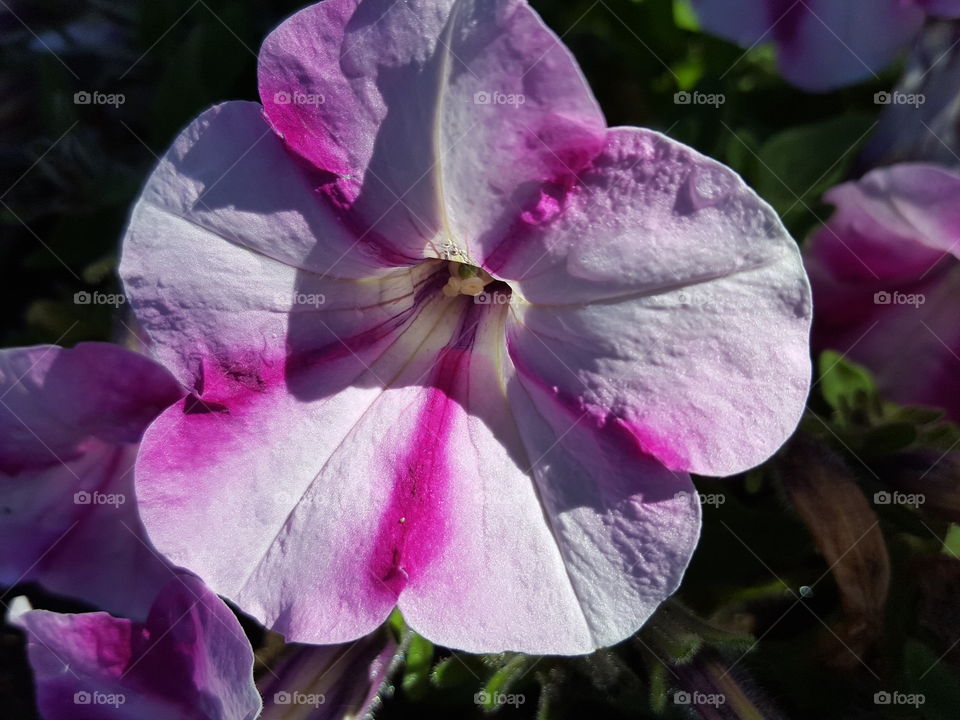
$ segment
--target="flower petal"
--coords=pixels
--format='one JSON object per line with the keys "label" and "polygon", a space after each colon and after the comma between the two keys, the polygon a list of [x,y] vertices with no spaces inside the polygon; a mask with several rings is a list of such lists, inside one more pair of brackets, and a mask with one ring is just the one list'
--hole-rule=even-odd
{"label": "flower petal", "polygon": [[960,16],[960,0],[916,0],[917,4],[930,14],[937,17],[948,18],[954,18]]}
{"label": "flower petal", "polygon": [[262,116],[262,108],[256,103],[234,101],[209,108],[182,131],[156,167],[133,212],[129,231],[154,239],[175,226],[183,234],[212,233],[282,263],[332,277],[363,278],[376,273],[388,264],[378,249],[369,243],[358,243],[356,237],[342,226],[315,191],[320,181],[310,169],[297,166]]}
{"label": "flower petal", "polygon": [[[149,180],[132,215],[124,242],[120,273],[137,318],[153,342],[153,352],[188,387],[203,392],[205,364],[212,357],[231,365],[231,381],[244,383],[243,366],[255,367],[263,354],[275,353],[266,362],[282,361],[284,341],[322,347],[334,342],[346,353],[338,338],[356,336],[369,344],[389,331],[414,305],[415,288],[424,270],[385,270],[368,262],[368,255],[343,245],[340,225],[301,182],[303,178],[272,135],[262,136],[265,126],[254,103],[229,103],[210,109],[182,132]],[[359,280],[328,273],[339,256]],[[229,184],[215,213],[208,210],[212,186],[218,192],[221,184]],[[316,314],[312,310],[323,310],[322,321],[300,320]],[[236,357],[237,348],[246,348],[247,357]],[[246,143],[252,136],[261,138],[253,147]],[[219,170],[224,163],[230,168],[225,177]],[[357,374],[364,368],[355,363]]]}
{"label": "flower petal", "polygon": [[[960,194],[960,176],[934,165],[906,164],[875,170],[859,181],[841,185],[826,193],[826,199],[838,208],[827,224],[810,239],[805,255],[818,308],[822,308],[814,328],[814,346],[836,349],[873,370],[882,391],[898,402],[945,407],[952,418],[960,419],[960,377],[960,336],[953,312],[960,292],[960,215],[955,198]],[[901,350],[907,338],[912,349],[908,355]]]}
{"label": "flower petal", "polygon": [[[271,358],[255,347],[229,358],[213,356],[204,364],[204,391],[165,412],[146,435],[137,470],[141,512],[153,540],[181,564],[202,574],[211,586],[291,640],[324,643],[342,642],[370,632],[386,618],[396,601],[395,585],[404,581],[386,548],[376,544],[384,508],[395,494],[394,484],[409,482],[397,476],[394,465],[408,456],[416,419],[427,394],[417,385],[384,393],[384,384],[402,372],[422,372],[433,356],[430,350],[449,330],[450,317],[438,311],[434,299],[401,329],[369,342],[349,336],[309,349]],[[441,539],[424,539],[421,551],[426,558]],[[428,466],[421,471],[427,476],[442,475],[444,468]],[[418,500],[427,513],[441,498]],[[432,296],[443,298],[435,287]]]}
{"label": "flower petal", "polygon": [[[551,395],[512,371],[503,342],[504,310],[475,308],[466,317],[458,337],[438,363],[433,385],[443,392],[450,438],[446,445],[451,473],[445,507],[449,516],[443,550],[420,577],[412,578],[399,597],[399,607],[412,627],[435,642],[475,652],[514,650],[531,653],[579,654],[616,643],[634,633],[679,584],[700,533],[700,508],[688,475],[672,473],[641,452],[634,439],[619,426],[603,427],[561,405]],[[470,356],[461,360],[458,348],[468,344]]]}
{"label": "flower petal", "polygon": [[538,187],[543,181],[572,175],[602,145],[604,119],[571,54],[523,1],[509,0],[422,2],[327,0],[295,14],[265,40],[260,57],[260,93],[268,119],[290,148],[329,176],[323,193],[344,212],[344,219],[362,237],[376,240],[390,256],[411,261],[427,256],[479,256],[519,214],[538,202]]}
{"label": "flower petal", "polygon": [[28,634],[28,656],[35,675],[39,708],[47,720],[105,720],[112,717],[124,720],[254,720],[262,704],[253,681],[253,652],[234,614],[196,578],[181,573],[169,581],[156,598],[147,621],[143,625],[98,612],[74,615],[37,610],[26,613],[20,619]]}
{"label": "flower petal", "polygon": [[802,412],[810,381],[808,338],[811,313],[809,290],[797,248],[771,209],[730,170],[656,133],[629,128],[610,131],[607,148],[581,176],[566,210],[552,223],[526,231],[504,255],[494,259],[494,270],[510,281],[530,303],[518,305],[507,328],[509,352],[525,382],[537,383],[569,407],[587,411],[596,422],[623,421],[639,439],[644,449],[673,469],[711,475],[730,475],[763,462],[792,433]]}
{"label": "flower petal", "polygon": [[139,438],[149,421],[184,394],[171,376],[145,357],[113,345],[89,342],[70,350],[53,346],[0,350],[0,507],[0,543],[5,548],[0,565],[0,584],[37,581],[53,592],[69,595],[122,614],[143,618],[155,592],[168,580],[171,571],[147,543],[136,511],[132,471]]}
{"label": "flower petal", "polygon": [[381,706],[381,694],[392,690],[391,675],[403,661],[404,653],[388,626],[383,627],[354,643],[335,645],[307,645],[289,644],[283,647],[278,662],[270,666],[270,672],[261,676],[259,686],[266,705],[259,720],[290,720],[292,706],[299,706],[296,712],[312,720],[346,720],[369,717]]}
{"label": "flower petal", "polygon": [[751,49],[762,43],[773,42],[777,47],[778,65],[785,78],[800,88],[817,92],[831,90],[873,77],[892,62],[920,29],[924,20],[924,10],[904,0],[847,0],[841,3],[830,0],[732,0],[692,0],[704,30]]}

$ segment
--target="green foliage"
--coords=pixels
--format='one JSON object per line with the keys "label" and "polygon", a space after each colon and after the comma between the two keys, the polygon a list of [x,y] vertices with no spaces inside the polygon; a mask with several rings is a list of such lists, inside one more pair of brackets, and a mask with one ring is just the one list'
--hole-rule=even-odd
{"label": "green foliage", "polygon": [[830,118],[813,124],[794,127],[777,133],[764,142],[758,153],[759,166],[756,177],[756,188],[775,208],[788,226],[795,224],[817,207],[824,192],[844,179],[861,145],[867,138],[875,122],[871,115],[856,114]]}

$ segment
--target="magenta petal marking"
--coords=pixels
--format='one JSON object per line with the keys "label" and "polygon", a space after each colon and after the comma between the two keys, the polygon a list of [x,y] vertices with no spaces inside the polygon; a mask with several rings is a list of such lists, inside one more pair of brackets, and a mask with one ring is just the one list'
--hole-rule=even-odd
{"label": "magenta petal marking", "polygon": [[457,336],[445,350],[433,371],[429,386],[425,388],[427,399],[413,424],[416,430],[411,438],[408,453],[397,466],[391,498],[383,515],[375,546],[378,550],[371,562],[371,574],[398,596],[405,586],[421,572],[444,547],[450,518],[447,508],[448,487],[453,481],[446,454],[454,450],[451,431],[458,398],[464,394],[478,320],[473,317],[483,311],[485,306],[471,305],[463,317]]}

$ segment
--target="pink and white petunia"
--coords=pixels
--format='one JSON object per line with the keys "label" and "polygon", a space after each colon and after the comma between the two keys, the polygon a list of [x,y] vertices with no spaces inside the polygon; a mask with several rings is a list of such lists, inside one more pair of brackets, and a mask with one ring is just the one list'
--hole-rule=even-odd
{"label": "pink and white petunia", "polygon": [[34,675],[39,709],[46,720],[254,720],[261,710],[261,700],[253,680],[254,653],[233,612],[195,577],[182,572],[169,579],[158,595],[144,624],[102,613],[63,614],[41,610],[28,611],[15,621],[26,631],[28,656]]}
{"label": "pink and white petunia", "polygon": [[805,90],[819,92],[831,90],[872,78],[894,61],[919,32],[928,15],[939,17],[960,17],[960,0],[784,0],[691,0],[704,30],[749,49],[771,43],[775,46],[780,71],[787,80]]}
{"label": "pink and white petunia", "polygon": [[467,650],[581,654],[630,636],[678,586],[698,538],[701,512],[688,473],[731,475],[765,461],[791,433],[802,412],[809,382],[810,293],[797,248],[771,209],[726,168],[657,133],[635,128],[609,129],[572,56],[524,2],[327,0],[287,19],[264,43],[259,67],[262,104],[231,102],[210,109],[183,131],[151,176],[132,215],[120,263],[126,291],[157,355],[193,393],[161,416],[147,431],[137,468],[137,491],[149,535],[158,548],[290,641],[340,643],[371,632],[398,606],[412,627],[436,643]]}
{"label": "pink and white petunia", "polygon": [[960,289],[960,175],[934,164],[899,164],[871,172],[859,181],[846,183],[829,191],[824,198],[838,209],[828,223],[812,237],[805,255],[819,313],[814,329],[814,347],[839,351],[873,370],[880,390],[897,402],[944,407],[952,419],[960,422],[960,326],[956,318]]}
{"label": "pink and white petunia", "polygon": [[44,346],[0,350],[0,586],[36,581],[50,591],[70,596],[116,613],[143,619],[158,589],[169,579],[172,570],[148,543],[135,506],[132,470],[140,438],[148,423],[185,394],[171,375],[147,357],[106,343],[84,343],[72,349]]}

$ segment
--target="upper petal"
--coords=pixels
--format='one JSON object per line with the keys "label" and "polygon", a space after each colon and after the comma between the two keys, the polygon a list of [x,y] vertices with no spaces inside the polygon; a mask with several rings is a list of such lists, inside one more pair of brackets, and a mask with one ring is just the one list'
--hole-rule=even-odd
{"label": "upper petal", "polygon": [[[262,116],[262,108],[255,103],[235,101],[217,105],[204,112],[181,132],[153,171],[133,211],[128,232],[151,240],[176,227],[180,233],[213,234],[287,265],[334,277],[359,278],[370,276],[393,264],[393,258],[384,258],[380,248],[368,241],[362,242],[338,221],[316,192],[321,180],[312,169],[296,162]],[[124,257],[127,264],[136,263],[136,257]]]}
{"label": "upper petal", "polygon": [[260,92],[268,120],[292,150],[329,175],[324,192],[359,236],[374,240],[399,259],[457,255],[476,260],[513,219],[536,204],[539,184],[574,173],[601,145],[604,120],[571,54],[522,0],[414,2],[327,0],[295,14],[265,40],[260,57]]}
{"label": "upper petal", "polygon": [[89,342],[70,349],[48,346],[0,350],[0,502],[6,510],[0,517],[0,542],[5,550],[0,564],[0,585],[36,581],[52,591],[78,598],[121,614],[142,617],[157,590],[169,577],[171,570],[147,542],[136,510],[132,470],[138,442],[145,427],[160,411],[182,397],[182,391],[170,375],[147,358],[113,345]]}
{"label": "upper petal", "polygon": [[491,269],[509,280],[529,302],[517,305],[508,325],[508,349],[522,376],[599,421],[624,421],[646,450],[674,469],[712,475],[729,475],[762,462],[791,434],[802,412],[810,380],[808,342],[811,313],[809,290],[797,248],[772,210],[731,171],[656,133],[629,128],[610,131],[607,147],[581,176],[564,212],[550,223],[525,229],[495,262]]}
{"label": "upper petal", "polygon": [[[416,271],[383,269],[378,258],[346,238],[344,229],[312,194],[303,174],[271,133],[262,136],[266,127],[254,103],[229,103],[208,110],[181,133],[148,181],[132,215],[124,238],[120,272],[130,302],[152,343],[152,351],[189,388],[204,389],[203,362],[213,356],[234,367],[229,377],[242,382],[242,367],[256,365],[255,358],[236,357],[237,347],[258,355],[262,351],[281,363],[287,335],[297,335],[298,317],[320,307],[324,312],[323,323],[312,322],[304,342],[322,346],[352,335],[370,339],[384,335],[392,322],[413,306]],[[215,206],[210,199],[225,183],[229,185]],[[188,158],[206,158],[209,162],[189,162]],[[226,176],[218,171],[223,162],[228,168]],[[252,146],[245,142],[253,137],[261,138]]]}

